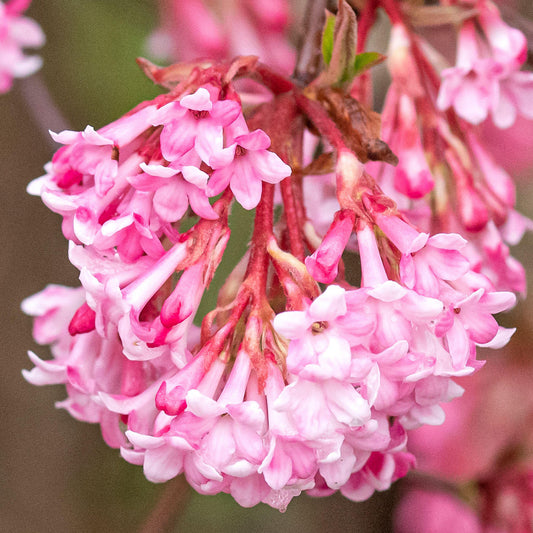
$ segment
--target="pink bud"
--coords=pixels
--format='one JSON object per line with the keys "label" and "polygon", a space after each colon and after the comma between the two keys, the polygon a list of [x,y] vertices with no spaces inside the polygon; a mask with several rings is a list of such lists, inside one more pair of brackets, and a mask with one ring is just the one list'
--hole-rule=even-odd
{"label": "pink bud", "polygon": [[341,210],[336,213],[334,220],[318,249],[310,256],[305,259],[305,264],[309,272],[316,281],[323,283],[331,283],[336,277],[338,273],[338,266],[345,248],[352,233],[355,216],[353,212],[349,210]]}
{"label": "pink bud", "polygon": [[89,307],[87,303],[84,303],[75,313],[68,327],[69,334],[73,336],[77,334],[89,332],[95,330],[95,311]]}
{"label": "pink bud", "polygon": [[480,231],[485,227],[488,222],[489,216],[485,205],[475,190],[470,185],[458,190],[459,213],[464,226],[467,231],[474,232]]}
{"label": "pink bud", "polygon": [[185,270],[173,291],[163,304],[160,315],[162,324],[167,328],[170,328],[186,319],[196,310],[197,298],[195,296],[199,291],[203,292],[204,286],[202,282],[204,263],[199,263]]}

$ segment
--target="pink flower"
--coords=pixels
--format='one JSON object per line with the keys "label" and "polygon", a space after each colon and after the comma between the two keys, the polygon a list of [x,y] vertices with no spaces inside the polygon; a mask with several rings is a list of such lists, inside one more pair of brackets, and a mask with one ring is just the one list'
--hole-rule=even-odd
{"label": "pink flower", "polygon": [[31,1],[9,0],[0,4],[0,93],[6,92],[12,87],[13,79],[31,75],[41,67],[42,62],[40,57],[24,55],[23,48],[27,47],[36,48],[41,47],[45,41],[45,37],[39,25],[32,19],[22,16],[22,12],[26,10]]}
{"label": "pink flower", "polygon": [[[54,139],[67,145],[56,153],[51,163],[46,166],[46,175],[30,184],[29,190],[34,194],[39,194],[50,208],[63,216],[63,230],[66,237],[75,242],[94,247],[105,254],[116,249],[125,262],[132,262],[145,254],[158,258],[165,252],[160,239],[168,238],[173,243],[180,235],[173,226],[186,216],[189,207],[202,218],[209,220],[219,218],[208,199],[206,192],[209,176],[205,171],[200,169],[202,155],[207,161],[210,153],[223,150],[224,126],[234,121],[240,112],[239,103],[232,101],[212,101],[208,89],[201,87],[195,94],[186,96],[179,102],[171,102],[158,109],[155,102],[147,102],[120,119],[98,131],[89,126],[82,132],[67,131],[52,135]],[[246,167],[235,169],[233,183],[240,183],[244,178],[238,173]],[[272,158],[258,154],[257,159],[269,163]],[[162,124],[162,128],[153,129],[152,123]],[[166,161],[163,154],[177,159]],[[285,170],[290,168],[279,161]],[[274,171],[267,169],[265,175]]]}
{"label": "pink flower", "polygon": [[[514,213],[514,190],[506,174],[494,164],[471,130],[432,106],[438,82],[423,57],[427,50],[395,20],[392,41],[399,46],[390,63],[394,84],[387,129],[399,152],[399,170],[380,170],[378,184],[358,158],[394,159],[377,137],[378,120],[348,96],[364,89],[366,76],[359,76],[350,92],[342,83],[330,90],[312,84],[305,91],[250,57],[227,62],[206,60],[161,69],[141,61],[146,73],[171,91],[139,106],[105,128],[52,134],[63,146],[29,189],[63,217],[63,232],[70,241],[69,259],[79,269],[82,288],[73,291],[52,286],[24,303],[25,310],[35,317],[35,339],[52,345],[52,360],[29,356],[36,367],[24,375],[34,384],[62,383],[68,396],[60,405],[77,418],[100,424],[105,439],[129,462],[142,466],[149,481],[164,482],[182,473],[200,494],[230,493],[244,507],[263,502],[281,510],[301,491],[323,496],[338,490],[356,502],[387,488],[415,465],[407,444],[407,429],[443,423],[445,413],[441,405],[463,394],[455,380],[483,366],[476,358],[476,346],[496,348],[505,344],[512,332],[499,327],[493,315],[514,305],[514,294],[496,291],[495,281],[519,284],[503,243],[518,241],[530,223]],[[234,202],[256,212],[249,249],[226,276],[212,311],[200,315],[201,303],[223,260],[235,219],[229,217]],[[247,13],[277,27],[284,25],[276,3],[269,6],[247,5]],[[270,100],[264,105],[262,96],[240,104],[241,82],[262,82]],[[204,5],[193,2],[177,9],[187,20]],[[322,191],[312,190],[318,179],[305,173],[324,174]],[[342,3],[338,21],[350,12]],[[482,264],[492,253],[493,265]]]}
{"label": "pink flower", "polygon": [[398,81],[389,88],[383,112],[383,118],[382,135],[384,139],[398,156],[399,162],[396,168],[389,167],[388,171],[392,174],[395,189],[406,196],[415,199],[422,198],[434,188],[434,180],[426,159],[417,121],[416,105],[412,95],[404,93],[398,86]]}
{"label": "pink flower", "polygon": [[417,455],[419,468],[426,472],[452,482],[463,483],[473,479],[486,479],[504,450],[527,438],[531,430],[526,422],[533,408],[533,403],[528,392],[533,374],[530,365],[511,363],[507,357],[513,354],[506,347],[502,361],[490,359],[482,371],[464,379],[465,393],[460,402],[453,402],[444,406],[446,413],[446,423],[441,427],[423,427],[411,432],[410,437],[413,452]]}
{"label": "pink flower", "polygon": [[209,203],[205,190],[207,183],[208,175],[194,165],[190,165],[175,167],[141,163],[140,167],[145,174],[138,174],[130,179],[130,182],[136,189],[153,192],[153,205],[155,213],[163,222],[172,223],[181,219],[190,205],[196,214],[207,219],[214,219],[218,216]]}
{"label": "pink flower", "polygon": [[153,125],[163,125],[161,136],[161,151],[165,159],[171,162],[179,159],[193,148],[203,161],[210,165],[210,157],[223,148],[223,128],[236,120],[241,110],[239,103],[231,100],[218,101],[212,97],[207,88],[201,87],[195,93],[185,96],[178,102],[172,102],[160,108],[153,119]]}
{"label": "pink flower", "polygon": [[430,237],[426,234],[420,233],[396,216],[388,216],[378,215],[377,221],[380,228],[402,253],[400,264],[400,275],[403,283],[408,287],[414,289],[420,294],[432,297],[439,297],[443,287],[443,281],[455,281],[468,272],[471,268],[468,259],[459,251],[468,243],[458,234],[438,234]]}
{"label": "pink flower", "polygon": [[338,268],[341,257],[345,249],[352,234],[355,216],[349,211],[340,211],[335,214],[335,218],[328,231],[317,250],[310,256],[305,259],[305,264],[308,270],[315,280],[322,283],[330,283],[334,280],[338,273]]}
{"label": "pink flower", "polygon": [[478,124],[485,120],[490,113],[496,126],[500,128],[508,128],[514,123],[518,114],[533,120],[533,107],[530,102],[533,91],[533,76],[527,72],[518,72],[525,60],[527,45],[524,35],[518,30],[507,26],[501,19],[496,7],[487,1],[479,4],[480,13],[477,19],[482,35],[478,34],[474,20],[467,20],[460,29],[457,62],[456,66],[442,72],[443,80],[439,94],[438,105],[443,110],[453,106],[458,115],[472,124]]}
{"label": "pink flower", "polygon": [[527,119],[519,115],[513,125],[505,131],[505,135],[501,136],[501,130],[495,126],[491,121],[484,122],[481,126],[480,136],[483,144],[487,150],[500,165],[516,179],[523,179],[528,175],[528,171],[531,167],[533,162],[532,155],[528,149],[529,145],[529,140],[533,134],[533,121]]}
{"label": "pink flower", "polygon": [[25,300],[22,305],[25,311],[37,317],[35,325],[36,338],[51,345],[54,359],[50,361],[42,360],[30,351],[30,358],[36,366],[30,371],[22,371],[26,380],[37,385],[64,383],[67,387],[68,399],[58,403],[57,407],[67,409],[73,417],[83,421],[100,424],[104,438],[110,446],[119,447],[126,442],[119,426],[119,416],[103,406],[99,398],[99,393],[120,392],[127,394],[136,394],[150,382],[152,373],[151,367],[128,361],[123,355],[116,334],[107,339],[102,338],[95,330],[70,336],[67,326],[79,305],[85,301],[83,288],[75,289],[57,286],[49,286],[43,291]]}
{"label": "pink flower", "polygon": [[[421,471],[447,481],[447,493],[438,491],[438,483],[422,481],[404,495],[396,514],[398,531],[424,530],[430,524],[435,524],[435,532],[445,513],[453,512],[465,525],[465,531],[520,532],[530,529],[533,512],[533,492],[529,419],[531,415],[532,404],[527,393],[531,382],[531,368],[528,362],[504,360],[488,361],[485,371],[465,380],[466,390],[463,403],[446,405],[447,423],[441,428],[421,428],[411,433],[410,438]],[[472,510],[460,502],[461,485],[477,496],[470,501]],[[455,488],[456,496],[450,491]]]}
{"label": "pink flower", "polygon": [[256,130],[252,132],[237,136],[229,147],[210,157],[209,162],[214,170],[207,187],[208,196],[216,196],[229,185],[237,200],[245,209],[251,209],[257,206],[260,200],[263,181],[274,184],[278,183],[292,173],[291,168],[286,164],[274,153],[266,149],[270,147],[270,138],[261,130]]}
{"label": "pink flower", "polygon": [[399,533],[445,533],[452,531],[459,533],[481,533],[485,531],[479,519],[472,510],[459,499],[444,492],[424,490],[415,490],[409,492],[401,501],[395,513],[395,525],[394,532]]}
{"label": "pink flower", "polygon": [[374,323],[359,312],[348,313],[345,290],[337,286],[329,286],[325,292],[312,302],[307,311],[290,311],[277,315],[274,320],[274,326],[277,332],[292,341],[289,345],[287,361],[288,367],[293,373],[298,374],[307,379],[326,379],[331,378],[346,379],[349,373],[351,360],[350,345],[349,339],[354,335],[364,335],[370,333],[374,327]]}

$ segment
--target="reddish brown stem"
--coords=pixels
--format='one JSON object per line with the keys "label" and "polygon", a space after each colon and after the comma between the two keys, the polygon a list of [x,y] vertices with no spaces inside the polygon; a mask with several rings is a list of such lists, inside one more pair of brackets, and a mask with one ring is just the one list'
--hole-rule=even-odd
{"label": "reddish brown stem", "polygon": [[247,73],[245,77],[254,79],[262,84],[275,94],[277,95],[291,91],[295,86],[291,80],[285,77],[280,75],[262,63],[258,63],[252,72]]}
{"label": "reddish brown stem", "polygon": [[257,309],[261,308],[266,297],[266,291],[269,257],[267,250],[268,239],[272,236],[273,226],[273,208],[274,186],[264,182],[261,200],[256,209],[254,228],[251,242],[250,259],[247,273],[245,277],[245,282],[250,288],[254,296],[253,307]]}
{"label": "reddish brown stem", "polygon": [[305,258],[305,252],[301,226],[303,222],[298,215],[298,208],[293,189],[292,176],[281,182],[281,189],[284,207],[284,211],[287,227],[291,252],[296,258],[303,262]]}

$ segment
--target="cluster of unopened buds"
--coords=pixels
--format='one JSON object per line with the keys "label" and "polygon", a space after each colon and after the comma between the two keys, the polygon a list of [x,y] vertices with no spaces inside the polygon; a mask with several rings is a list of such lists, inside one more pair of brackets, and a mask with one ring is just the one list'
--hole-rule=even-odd
{"label": "cluster of unopened buds", "polygon": [[[320,497],[337,491],[359,502],[406,474],[416,460],[408,450],[406,429],[443,422],[442,404],[462,394],[455,380],[483,366],[476,358],[476,346],[502,347],[513,332],[499,327],[493,315],[511,308],[525,284],[523,268],[509,253],[507,245],[517,243],[530,223],[514,210],[514,186],[506,172],[493,161],[472,125],[491,113],[499,124],[510,125],[502,105],[530,114],[514,83],[531,75],[518,72],[525,42],[501,20],[494,5],[487,1],[449,2],[463,19],[459,52],[462,58],[463,40],[478,43],[478,56],[443,73],[442,84],[430,45],[415,33],[403,1],[368,1],[359,14],[359,29],[351,6],[340,1],[337,15],[326,15],[320,68],[300,70],[290,79],[249,56],[229,61],[203,61],[158,68],[142,60],[145,73],[170,91],[140,105],[107,127],[52,134],[61,147],[29,190],[63,218],[63,233],[70,242],[69,259],[80,271],[81,288],[51,285],[23,302],[23,311],[35,317],[34,335],[37,342],[51,345],[53,360],[43,360],[29,353],[35,367],[24,375],[33,384],[66,384],[68,398],[59,404],[78,419],[100,424],[105,441],[131,463],[142,465],[147,479],[161,483],[181,474],[202,494],[229,493],[244,507],[263,502],[282,510],[301,491]],[[215,309],[200,317],[198,307],[222,260],[231,232],[230,208],[235,202],[256,213],[249,249],[222,284]],[[364,50],[369,30],[380,6],[393,22],[387,63],[393,80],[385,102],[381,134],[379,115],[364,105],[370,91],[368,69],[385,56]],[[489,76],[480,66],[486,60],[505,63],[505,73],[492,74],[490,92],[474,116],[466,94],[486,85],[473,76]],[[268,99],[239,94],[241,79],[268,89]],[[497,26],[499,43],[489,39]]]}

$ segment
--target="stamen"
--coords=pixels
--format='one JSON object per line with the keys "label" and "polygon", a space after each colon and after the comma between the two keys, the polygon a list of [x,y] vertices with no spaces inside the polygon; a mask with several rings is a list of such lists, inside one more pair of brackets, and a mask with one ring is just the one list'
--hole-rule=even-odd
{"label": "stamen", "polygon": [[316,335],[321,333],[326,329],[328,328],[328,323],[325,321],[318,321],[314,323],[313,323],[311,327],[312,334]]}

